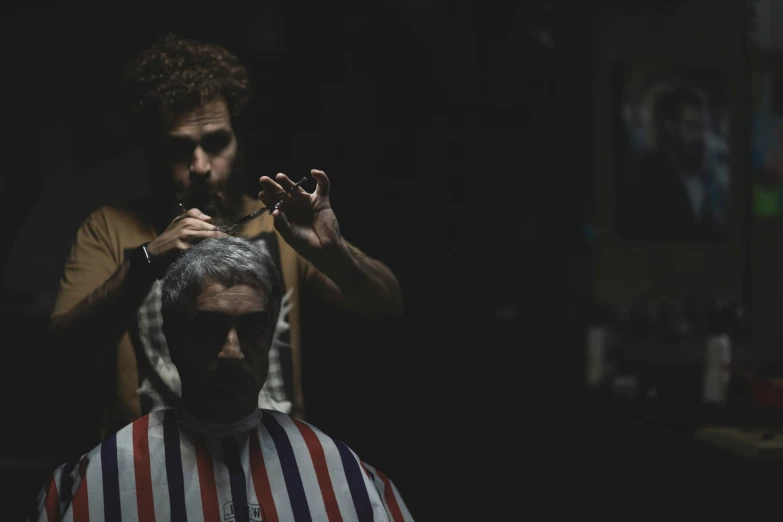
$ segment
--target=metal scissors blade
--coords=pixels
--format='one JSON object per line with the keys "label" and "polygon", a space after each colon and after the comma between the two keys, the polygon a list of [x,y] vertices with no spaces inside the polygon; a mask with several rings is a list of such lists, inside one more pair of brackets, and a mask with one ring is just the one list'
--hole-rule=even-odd
{"label": "metal scissors blade", "polygon": [[308,179],[306,175],[292,187],[282,195],[280,197],[274,206],[270,207],[264,207],[245,216],[237,221],[226,229],[225,232],[230,233],[243,224],[254,219],[268,211],[272,211],[276,209],[281,205],[285,198],[289,195]]}

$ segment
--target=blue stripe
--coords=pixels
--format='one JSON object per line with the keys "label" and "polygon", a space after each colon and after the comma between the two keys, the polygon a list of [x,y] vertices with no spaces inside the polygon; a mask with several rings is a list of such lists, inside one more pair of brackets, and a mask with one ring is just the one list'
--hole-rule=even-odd
{"label": "blue stripe", "polygon": [[246,487],[245,473],[240,460],[237,444],[233,439],[227,438],[221,439],[224,458],[229,472],[230,484],[235,518],[235,522],[248,522],[249,514]]}
{"label": "blue stripe", "polygon": [[272,412],[265,412],[262,416],[262,422],[269,432],[275,444],[280,462],[290,501],[295,521],[300,522],[311,522],[311,517],[300,474],[291,443],[285,431],[273,416]]}
{"label": "blue stripe", "polygon": [[117,453],[116,433],[101,444],[101,460],[103,491],[104,505],[104,519],[107,521],[113,520],[120,521],[122,518],[121,513]]}
{"label": "blue stripe", "polygon": [[336,439],[332,438],[340,454],[345,474],[359,521],[374,521],[373,511],[369,496],[364,481],[364,474],[357,460],[345,444]]}
{"label": "blue stripe", "polygon": [[170,504],[170,514],[172,522],[186,522],[187,520],[185,501],[183,468],[181,459],[179,430],[172,410],[167,410],[164,415],[164,438],[165,458]]}

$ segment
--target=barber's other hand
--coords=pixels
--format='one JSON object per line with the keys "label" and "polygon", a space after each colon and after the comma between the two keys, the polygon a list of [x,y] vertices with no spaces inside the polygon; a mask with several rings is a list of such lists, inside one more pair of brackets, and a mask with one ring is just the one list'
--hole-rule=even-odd
{"label": "barber's other hand", "polygon": [[187,211],[190,216],[184,215],[176,218],[171,222],[164,232],[147,245],[147,250],[153,260],[167,264],[173,261],[180,253],[204,239],[222,237],[226,235],[209,222],[213,219],[196,208],[192,208]]}
{"label": "barber's other hand", "polygon": [[[330,182],[324,171],[312,169],[311,174],[318,184],[313,193],[309,193],[299,185],[291,194],[284,198],[280,207],[272,212],[276,228],[286,242],[305,258],[312,261],[321,254],[328,252],[331,247],[338,246],[342,240],[336,217],[331,207],[329,198]],[[262,176],[259,181],[262,189],[258,196],[266,206],[273,207],[284,193],[296,184],[287,176],[279,172],[274,180],[267,176]]]}

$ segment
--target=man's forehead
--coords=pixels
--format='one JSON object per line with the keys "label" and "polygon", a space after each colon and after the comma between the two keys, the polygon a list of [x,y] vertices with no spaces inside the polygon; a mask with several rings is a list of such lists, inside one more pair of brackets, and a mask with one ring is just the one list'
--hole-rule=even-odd
{"label": "man's forehead", "polygon": [[242,284],[230,286],[215,282],[206,282],[202,287],[201,291],[196,299],[195,306],[196,310],[256,310],[266,310],[267,296],[263,289],[247,285]]}
{"label": "man's forehead", "polygon": [[231,118],[225,101],[220,98],[207,103],[204,105],[193,110],[171,116],[168,120],[167,125],[167,134],[173,136],[190,136],[196,133],[207,133],[219,130],[231,130]]}

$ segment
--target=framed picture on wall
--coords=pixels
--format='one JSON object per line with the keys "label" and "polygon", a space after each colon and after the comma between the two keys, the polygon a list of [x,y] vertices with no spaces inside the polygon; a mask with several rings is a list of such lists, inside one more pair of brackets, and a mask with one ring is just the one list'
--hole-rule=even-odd
{"label": "framed picture on wall", "polygon": [[783,215],[783,53],[763,53],[755,60],[751,72],[752,123],[751,162],[753,181],[753,216],[764,218],[775,218]]}
{"label": "framed picture on wall", "polygon": [[613,64],[612,73],[612,117],[614,122],[616,187],[615,228],[620,239],[648,240],[724,241],[728,233],[730,191],[728,77],[724,70],[683,66],[667,62],[639,61]]}

